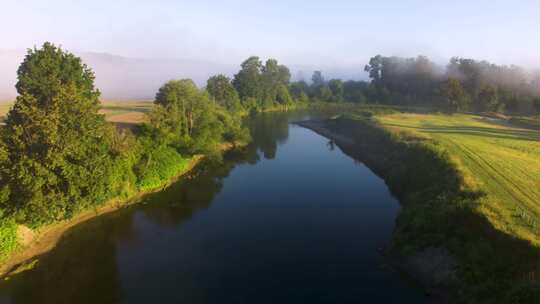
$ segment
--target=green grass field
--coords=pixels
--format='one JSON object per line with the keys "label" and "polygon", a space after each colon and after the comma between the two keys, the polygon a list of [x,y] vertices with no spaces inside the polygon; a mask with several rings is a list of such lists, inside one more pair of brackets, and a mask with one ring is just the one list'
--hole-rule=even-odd
{"label": "green grass field", "polygon": [[396,132],[411,132],[418,136],[434,139],[448,151],[463,173],[468,185],[486,193],[481,199],[477,210],[488,218],[494,227],[507,233],[530,241],[536,245],[540,245],[540,130],[526,129],[510,126],[505,122],[472,115],[416,114],[402,114],[378,115],[377,120],[385,127]]}
{"label": "green grass field", "polygon": [[153,105],[152,101],[140,100],[142,101],[133,101],[129,100],[125,101],[112,101],[106,100],[102,102],[101,113],[105,114],[107,117],[134,112],[147,113],[151,110]]}

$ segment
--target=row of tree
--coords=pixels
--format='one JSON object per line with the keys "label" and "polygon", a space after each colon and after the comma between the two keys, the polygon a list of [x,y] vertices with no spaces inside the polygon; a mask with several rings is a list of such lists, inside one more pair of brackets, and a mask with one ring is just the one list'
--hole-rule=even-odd
{"label": "row of tree", "polygon": [[446,67],[441,67],[422,55],[415,58],[387,57],[378,55],[371,58],[365,69],[371,81],[359,81],[335,79],[326,80],[321,71],[314,71],[310,84],[304,80],[292,82],[290,70],[275,59],[269,59],[263,64],[259,57],[253,56],[244,61],[239,72],[231,79],[223,75],[212,76],[207,82],[206,91],[212,101],[231,112],[262,111],[278,107],[283,108],[306,105],[311,102],[347,103],[375,103],[395,105],[409,105],[423,106],[450,111],[503,111],[515,113],[529,113],[540,110],[540,74],[533,75],[516,66],[502,66],[472,59],[452,58]]}
{"label": "row of tree", "polygon": [[359,81],[335,79],[326,80],[321,71],[314,71],[310,84],[304,80],[290,82],[290,73],[288,68],[271,59],[263,65],[258,57],[251,57],[242,64],[242,68],[231,82],[225,76],[208,82],[209,92],[213,92],[210,88],[227,86],[230,91],[227,99],[221,94],[219,100],[229,100],[233,104],[248,108],[263,109],[277,105],[304,104],[309,102],[350,103],[375,103],[395,105],[415,105],[450,111],[504,111],[514,113],[529,113],[540,110],[540,74],[532,74],[516,66],[502,66],[483,61],[455,57],[451,59],[446,67],[441,67],[423,55],[415,58],[387,57],[379,55],[371,58],[365,69],[371,81]]}
{"label": "row of tree", "polygon": [[440,67],[424,56],[414,58],[384,57],[379,55],[370,59],[369,63],[365,68],[371,79],[370,85],[365,94],[370,100],[388,104],[423,105],[434,107],[441,107],[450,111],[502,111],[528,113],[532,111],[540,111],[540,75],[531,74],[516,66],[505,66],[497,65],[484,61],[454,57],[446,67]]}

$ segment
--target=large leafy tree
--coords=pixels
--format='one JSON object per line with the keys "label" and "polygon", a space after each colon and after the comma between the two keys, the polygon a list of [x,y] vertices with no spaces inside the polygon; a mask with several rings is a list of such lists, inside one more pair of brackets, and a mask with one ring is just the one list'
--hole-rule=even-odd
{"label": "large leafy tree", "polygon": [[5,149],[6,164],[8,172],[7,181],[11,192],[8,209],[16,211],[19,219],[35,225],[68,217],[75,212],[90,205],[103,201],[108,195],[108,180],[111,168],[111,161],[109,152],[112,131],[102,115],[98,114],[100,93],[94,86],[94,74],[79,58],[50,43],[46,43],[39,49],[30,49],[17,72],[18,80],[16,87],[19,94],[11,111],[8,113],[2,139]]}
{"label": "large leafy tree", "polygon": [[441,84],[440,93],[444,100],[446,108],[451,112],[460,111],[468,109],[469,105],[469,98],[467,94],[458,79],[451,78]]}
{"label": "large leafy tree", "polygon": [[338,79],[333,79],[328,82],[328,86],[331,92],[332,92],[332,96],[331,101],[334,102],[343,102],[344,98],[344,86],[342,80]]}
{"label": "large leafy tree", "polygon": [[213,76],[208,79],[206,89],[211,97],[217,104],[222,106],[226,109],[231,112],[237,112],[241,110],[242,106],[239,97],[238,93],[227,76],[221,74],[219,75]]}
{"label": "large leafy tree", "polygon": [[348,102],[363,103],[367,102],[367,96],[369,87],[369,83],[362,81],[356,81],[350,80],[343,83],[343,90],[344,100]]}
{"label": "large leafy tree", "polygon": [[243,102],[250,98],[254,98],[256,99],[260,98],[262,94],[261,77],[261,73],[262,63],[258,57],[253,56],[245,60],[241,65],[241,69],[234,77],[233,82],[232,82],[238,93]]}
{"label": "large leafy tree", "polygon": [[495,111],[499,110],[499,97],[498,92],[496,87],[492,85],[485,85],[480,88],[476,102],[476,107],[478,111]]}
{"label": "large leafy tree", "polygon": [[312,77],[312,86],[317,87],[324,85],[326,83],[321,71],[314,71]]}
{"label": "large leafy tree", "polygon": [[217,154],[220,143],[224,140],[239,140],[245,138],[244,134],[238,136],[237,132],[244,132],[239,122],[239,118],[230,114],[226,109],[211,101],[207,93],[197,88],[193,81],[189,79],[169,81],[159,89],[154,102],[156,106],[150,116],[150,123],[155,135],[155,140],[162,144],[169,144],[189,153],[204,153]]}
{"label": "large leafy tree", "polygon": [[289,69],[283,65],[279,65],[277,60],[273,59],[268,59],[262,69],[261,77],[262,91],[262,99],[265,106],[270,106],[275,103],[282,104],[289,104],[291,99],[288,91],[288,87],[291,77]]}

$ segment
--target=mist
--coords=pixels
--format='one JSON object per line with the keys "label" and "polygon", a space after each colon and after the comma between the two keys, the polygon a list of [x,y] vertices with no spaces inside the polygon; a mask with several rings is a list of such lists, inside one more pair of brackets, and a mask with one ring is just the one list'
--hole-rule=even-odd
{"label": "mist", "polygon": [[[95,86],[101,91],[101,98],[109,100],[146,99],[153,98],[159,87],[165,82],[172,79],[191,78],[199,87],[204,87],[208,78],[213,75],[222,74],[232,77],[240,68],[240,61],[236,64],[231,64],[185,59],[133,58],[104,53],[82,52],[73,52],[78,56],[93,70],[96,76]],[[22,50],[13,50],[9,51],[0,51],[0,101],[9,101],[16,97],[15,85],[17,68],[24,58],[26,51]],[[291,64],[290,67],[293,80],[304,80],[309,81],[314,70],[323,70],[325,77],[345,79],[367,79],[367,75],[363,70],[363,65],[354,65],[346,67],[338,67],[299,65]]]}

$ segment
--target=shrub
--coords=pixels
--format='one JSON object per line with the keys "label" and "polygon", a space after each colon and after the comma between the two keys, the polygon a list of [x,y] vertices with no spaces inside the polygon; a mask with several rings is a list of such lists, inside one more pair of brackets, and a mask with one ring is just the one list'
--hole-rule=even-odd
{"label": "shrub", "polygon": [[169,146],[163,145],[154,149],[150,149],[145,153],[143,155],[139,163],[135,168],[135,172],[137,176],[137,188],[142,191],[153,189],[161,186],[168,180],[176,175],[186,167],[188,160],[184,158],[173,148]]}
{"label": "shrub", "polygon": [[10,217],[5,217],[0,210],[0,261],[3,261],[17,246],[17,225],[14,219]]}

